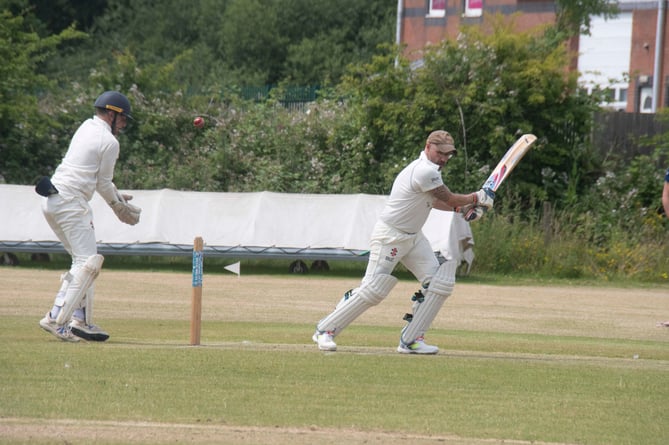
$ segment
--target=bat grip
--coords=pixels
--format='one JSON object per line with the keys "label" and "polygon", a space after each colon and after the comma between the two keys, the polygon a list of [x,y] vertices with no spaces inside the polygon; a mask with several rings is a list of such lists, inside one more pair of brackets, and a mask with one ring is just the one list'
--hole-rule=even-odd
{"label": "bat grip", "polygon": [[495,199],[495,192],[490,188],[483,188],[484,192],[492,199]]}

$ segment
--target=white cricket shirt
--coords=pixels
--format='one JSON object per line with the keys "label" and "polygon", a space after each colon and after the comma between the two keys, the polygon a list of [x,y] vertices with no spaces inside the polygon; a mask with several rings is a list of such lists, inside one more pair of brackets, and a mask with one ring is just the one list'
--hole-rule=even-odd
{"label": "white cricket shirt", "polygon": [[106,122],[96,116],[83,122],[73,136],[68,149],[61,163],[50,180],[64,197],[83,197],[87,202],[91,200],[93,195],[96,190],[108,203],[116,200],[116,186],[112,183],[115,164],[119,154],[119,143],[112,133],[111,128]]}
{"label": "white cricket shirt", "polygon": [[434,198],[430,192],[443,184],[439,166],[429,160],[423,150],[420,156],[401,171],[394,180],[390,195],[379,218],[386,224],[405,233],[419,233],[426,221],[433,204]]}

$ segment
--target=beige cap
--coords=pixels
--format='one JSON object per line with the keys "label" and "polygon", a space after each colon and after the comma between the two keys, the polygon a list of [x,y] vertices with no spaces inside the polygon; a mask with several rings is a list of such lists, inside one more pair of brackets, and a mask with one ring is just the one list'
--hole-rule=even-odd
{"label": "beige cap", "polygon": [[445,147],[448,152],[452,151],[457,153],[452,136],[447,131],[439,130],[431,132],[427,139],[427,143]]}

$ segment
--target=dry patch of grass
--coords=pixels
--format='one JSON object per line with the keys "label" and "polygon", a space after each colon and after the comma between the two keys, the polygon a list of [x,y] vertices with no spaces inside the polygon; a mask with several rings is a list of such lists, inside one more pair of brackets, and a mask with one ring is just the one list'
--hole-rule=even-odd
{"label": "dry patch of grass", "polygon": [[[643,340],[667,340],[667,330],[656,329],[658,321],[669,320],[669,288],[628,289],[584,287],[514,286],[497,286],[457,283],[454,292],[435,321],[433,328],[443,329],[621,338]],[[359,284],[357,279],[329,278],[302,276],[244,276],[207,274],[205,267],[202,321],[227,321],[315,323],[330,312],[345,290]],[[105,319],[143,319],[188,320],[190,316],[191,281],[190,273],[165,273],[103,270],[96,283],[96,320],[103,325]],[[0,273],[2,280],[0,315],[29,315],[39,317],[50,308],[59,282],[59,273],[54,271],[1,268]],[[403,326],[402,315],[411,311],[410,298],[418,288],[414,281],[400,281],[385,301],[363,314],[354,324],[374,326]]]}
{"label": "dry patch of grass", "polygon": [[528,441],[464,438],[453,436],[432,436],[403,433],[373,432],[348,429],[266,427],[254,427],[142,422],[92,421],[69,420],[65,419],[48,421],[37,419],[11,419],[0,419],[0,443],[23,443],[35,445],[52,443],[56,440],[66,443],[89,443],[93,441],[98,445],[109,443],[141,444],[146,443],[178,443],[201,444],[223,443],[227,445],[246,445],[250,444],[279,445],[319,444],[324,445],[473,445],[570,445],[555,443]]}

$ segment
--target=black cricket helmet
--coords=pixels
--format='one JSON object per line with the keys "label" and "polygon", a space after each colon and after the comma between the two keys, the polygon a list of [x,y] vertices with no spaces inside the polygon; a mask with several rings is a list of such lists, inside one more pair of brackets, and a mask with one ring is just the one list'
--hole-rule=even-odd
{"label": "black cricket helmet", "polygon": [[130,102],[126,96],[116,91],[106,91],[95,100],[94,107],[114,111],[132,119],[130,114],[131,108]]}

